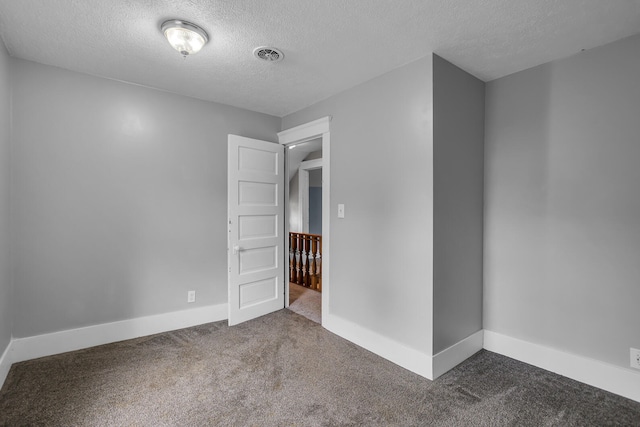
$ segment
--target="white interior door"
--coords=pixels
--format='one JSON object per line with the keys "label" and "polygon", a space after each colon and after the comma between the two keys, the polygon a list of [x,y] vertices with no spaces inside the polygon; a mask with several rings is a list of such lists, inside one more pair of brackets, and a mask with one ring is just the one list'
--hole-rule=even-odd
{"label": "white interior door", "polygon": [[228,135],[228,247],[229,325],[234,325],[269,313],[284,308],[285,257],[284,220],[284,147],[279,144],[242,137],[234,135]]}

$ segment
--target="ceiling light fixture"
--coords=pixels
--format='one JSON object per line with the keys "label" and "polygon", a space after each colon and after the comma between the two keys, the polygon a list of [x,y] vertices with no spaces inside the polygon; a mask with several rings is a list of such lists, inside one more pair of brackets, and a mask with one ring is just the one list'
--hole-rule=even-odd
{"label": "ceiling light fixture", "polygon": [[173,48],[180,52],[185,57],[199,52],[208,41],[208,35],[202,28],[192,23],[177,19],[171,19],[162,23],[161,30],[164,35]]}

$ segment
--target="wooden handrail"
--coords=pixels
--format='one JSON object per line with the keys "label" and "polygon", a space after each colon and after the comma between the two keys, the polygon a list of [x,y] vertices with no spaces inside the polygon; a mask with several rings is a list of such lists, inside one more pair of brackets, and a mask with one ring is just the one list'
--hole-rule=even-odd
{"label": "wooden handrail", "polygon": [[317,234],[299,233],[289,232],[290,281],[297,284],[316,290],[321,291],[322,287],[322,236]]}

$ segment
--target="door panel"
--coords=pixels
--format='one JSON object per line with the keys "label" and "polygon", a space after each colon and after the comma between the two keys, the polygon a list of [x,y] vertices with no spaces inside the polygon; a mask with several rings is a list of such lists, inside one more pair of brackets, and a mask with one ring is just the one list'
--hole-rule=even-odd
{"label": "door panel", "polygon": [[240,285],[240,308],[247,308],[277,298],[277,293],[278,287],[275,278],[270,278]]}
{"label": "door panel", "polygon": [[277,248],[273,246],[251,249],[244,249],[239,254],[240,259],[239,262],[239,274],[242,275],[249,273],[268,270],[277,268]]}
{"label": "door panel", "polygon": [[241,215],[239,218],[238,229],[239,227],[239,234],[238,238],[241,240],[247,240],[257,238],[262,238],[277,237],[277,225],[278,215]]}
{"label": "door panel", "polygon": [[283,262],[278,258],[284,256],[284,147],[278,144],[246,138],[229,134],[228,181],[228,209],[229,239],[228,243],[229,287],[229,326],[284,308],[284,288],[285,272]]}
{"label": "door panel", "polygon": [[279,164],[277,154],[272,152],[246,148],[247,147],[239,147],[238,155],[239,159],[239,169],[246,171],[252,171],[263,172],[273,174],[277,174]]}
{"label": "door panel", "polygon": [[240,206],[278,206],[278,187],[276,184],[251,181],[238,181],[238,202]]}

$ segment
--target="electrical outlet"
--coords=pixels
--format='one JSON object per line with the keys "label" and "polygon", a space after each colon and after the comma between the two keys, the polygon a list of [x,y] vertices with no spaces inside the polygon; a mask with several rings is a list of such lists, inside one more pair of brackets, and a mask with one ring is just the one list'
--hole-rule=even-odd
{"label": "electrical outlet", "polygon": [[188,295],[187,300],[188,303],[192,303],[195,302],[196,298],[196,294],[195,290],[191,290],[193,291],[188,291]]}
{"label": "electrical outlet", "polygon": [[640,349],[638,349],[630,348],[630,364],[632,368],[640,369]]}

